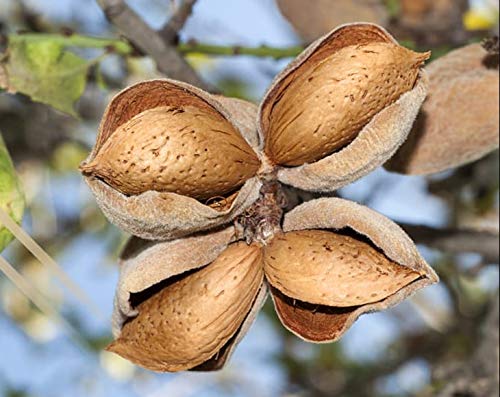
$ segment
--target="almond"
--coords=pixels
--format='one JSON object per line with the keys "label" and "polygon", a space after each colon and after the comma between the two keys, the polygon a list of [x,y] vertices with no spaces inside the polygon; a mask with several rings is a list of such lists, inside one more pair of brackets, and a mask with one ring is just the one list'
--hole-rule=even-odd
{"label": "almond", "polygon": [[214,110],[192,106],[162,106],[143,111],[118,127],[107,139],[91,161],[81,166],[81,170],[85,173],[101,179],[114,188],[127,195],[136,195],[147,191],[172,192],[202,200],[227,194],[244,184],[246,180],[254,176],[259,168],[260,161],[250,146],[236,129],[220,114]]}
{"label": "almond", "polygon": [[209,265],[174,282],[167,283],[165,287],[145,300],[137,306],[138,315],[124,325],[119,338],[109,346],[108,350],[114,352],[131,361],[146,368],[157,371],[178,371],[194,368],[215,356],[237,332],[251,310],[256,297],[262,286],[263,276],[261,261],[261,249],[256,246],[249,246],[244,243],[235,243],[227,248],[218,258]]}
{"label": "almond", "polygon": [[382,300],[391,295],[420,277],[419,273],[395,263],[368,243],[352,237],[322,230],[305,230],[286,233],[274,239],[270,245],[265,248],[264,265],[266,276],[271,285],[287,296],[309,303],[337,307],[357,306]]}
{"label": "almond", "polygon": [[387,42],[375,42],[361,45],[352,45],[342,48],[306,69],[300,69],[295,72],[296,76],[275,100],[269,115],[269,125],[266,134],[265,152],[276,165],[295,166],[316,161],[344,147],[354,140],[363,127],[379,112],[394,102],[404,93],[412,89],[417,79],[421,65],[429,57],[429,53],[419,54],[393,43]]}

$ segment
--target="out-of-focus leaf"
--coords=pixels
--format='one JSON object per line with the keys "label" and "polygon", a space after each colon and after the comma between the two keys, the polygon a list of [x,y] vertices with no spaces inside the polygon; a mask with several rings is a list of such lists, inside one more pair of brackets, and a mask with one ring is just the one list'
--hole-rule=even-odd
{"label": "out-of-focus leaf", "polygon": [[52,167],[57,171],[61,172],[72,171],[77,170],[80,163],[86,158],[88,154],[88,150],[81,145],[77,143],[73,142],[65,142],[57,147],[54,152],[50,162]]}
{"label": "out-of-focus leaf", "polygon": [[108,90],[108,86],[105,79],[99,64],[97,64],[95,70],[95,75],[96,83],[100,90],[106,91]]}
{"label": "out-of-focus leaf", "polygon": [[[24,199],[18,178],[13,165],[12,161],[3,140],[0,134],[0,207],[10,215],[17,223],[21,222],[24,211]],[[9,230],[2,226],[0,226],[0,252],[4,250],[7,245],[12,241],[13,237]]]}
{"label": "out-of-focus leaf", "polygon": [[9,44],[0,66],[0,87],[5,89],[12,93],[18,92],[30,96],[33,100],[47,104],[59,110],[72,115],[76,115],[74,104],[80,97],[85,89],[87,72],[91,63],[71,52],[66,50],[62,44],[48,38],[38,38],[32,35],[11,35],[9,39]]}
{"label": "out-of-focus leaf", "polygon": [[310,42],[327,33],[337,26],[346,23],[357,22],[359,21],[376,23],[382,25],[386,24],[388,17],[388,11],[382,0],[312,0],[308,1],[300,0],[277,0],[277,3],[282,13],[290,22],[303,39]]}

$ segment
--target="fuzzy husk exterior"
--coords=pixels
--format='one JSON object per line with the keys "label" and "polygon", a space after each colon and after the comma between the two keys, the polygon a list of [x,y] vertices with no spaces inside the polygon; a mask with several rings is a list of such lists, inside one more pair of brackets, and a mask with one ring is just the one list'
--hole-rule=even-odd
{"label": "fuzzy husk exterior", "polygon": [[[296,167],[277,167],[277,175],[280,182],[305,190],[322,192],[333,191],[350,183],[364,176],[388,160],[404,142],[418,113],[421,105],[425,98],[427,89],[427,80],[425,72],[421,71],[414,88],[404,94],[394,103],[378,113],[359,133],[351,143],[342,149],[316,162]],[[288,84],[296,71],[307,62],[313,62],[323,59],[331,53],[346,46],[380,42],[397,44],[396,40],[382,28],[373,24],[357,23],[342,26],[336,29],[310,46],[300,55],[282,72],[277,76],[264,98],[259,109],[259,118],[258,129],[262,142],[265,136],[268,125],[267,117],[278,92],[278,88],[284,84]]]}
{"label": "fuzzy husk exterior", "polygon": [[[306,336],[293,326],[293,321],[286,320],[280,311],[284,310],[283,302],[275,292],[270,292],[278,314],[285,326],[300,337],[309,341],[321,343],[338,340],[361,314],[384,309],[397,304],[420,289],[438,281],[438,277],[431,267],[423,259],[412,241],[402,229],[389,219],[370,209],[350,201],[336,198],[324,198],[310,201],[297,207],[286,215],[283,226],[285,232],[298,230],[325,229],[338,230],[349,228],[366,237],[391,260],[420,274],[420,278],[395,293],[378,302],[352,307],[344,311],[335,324],[335,329],[329,331],[328,335],[316,339],[310,336]],[[293,316],[289,311],[288,316]]]}
{"label": "fuzzy husk exterior", "polygon": [[[145,239],[162,240],[178,238],[192,233],[217,227],[228,223],[252,204],[258,197],[261,184],[257,177],[250,178],[239,190],[232,203],[221,210],[217,210],[193,198],[168,192],[147,191],[137,195],[127,196],[107,184],[100,179],[90,176],[84,176],[100,207],[109,220],[123,230],[134,235]],[[117,127],[139,113],[150,108],[172,104],[179,106],[185,103],[208,107],[216,110],[235,126],[254,149],[257,141],[255,123],[256,106],[240,100],[228,107],[232,101],[229,97],[223,100],[188,84],[166,79],[142,82],[127,88],[116,95],[107,107],[100,126],[96,144],[84,164],[90,162],[103,144]]]}
{"label": "fuzzy husk exterior", "polygon": [[[120,264],[120,277],[115,296],[113,319],[113,335],[117,341],[120,337],[122,328],[125,323],[138,315],[138,309],[131,306],[131,295],[137,293],[145,291],[159,283],[186,272],[208,266],[223,253],[235,239],[234,228],[230,227],[219,231],[203,234],[172,241],[156,242],[142,240],[134,237],[130,239],[121,255]],[[248,312],[236,332],[217,355],[199,365],[194,365],[189,369],[208,371],[221,369],[230,357],[235,347],[247,332],[265,301],[268,293],[265,283],[261,282],[258,292]],[[168,370],[166,368],[156,370]],[[172,366],[171,370],[175,370]]]}
{"label": "fuzzy husk exterior", "polygon": [[420,113],[407,141],[385,167],[389,170],[407,174],[420,175],[436,173],[474,161],[499,147],[499,69],[488,63],[492,60],[485,49],[478,44],[472,44],[451,52],[430,64],[426,69],[429,76],[429,95],[423,105]]}

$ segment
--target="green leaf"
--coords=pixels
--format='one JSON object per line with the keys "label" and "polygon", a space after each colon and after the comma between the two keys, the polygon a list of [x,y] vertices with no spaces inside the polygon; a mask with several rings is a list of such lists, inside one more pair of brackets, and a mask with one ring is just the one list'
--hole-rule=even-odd
{"label": "green leaf", "polygon": [[12,93],[18,92],[30,96],[33,100],[47,104],[66,113],[76,116],[74,104],[84,92],[88,68],[92,63],[67,50],[61,42],[50,38],[42,38],[31,35],[11,35],[9,39],[8,48],[3,60],[0,64],[0,86]]}
{"label": "green leaf", "polygon": [[[2,137],[0,136],[0,207],[5,211],[19,224],[22,219],[24,211],[24,198],[16,172],[9,154]],[[7,245],[12,241],[13,236],[8,229],[3,226],[0,226],[0,252],[4,250]]]}

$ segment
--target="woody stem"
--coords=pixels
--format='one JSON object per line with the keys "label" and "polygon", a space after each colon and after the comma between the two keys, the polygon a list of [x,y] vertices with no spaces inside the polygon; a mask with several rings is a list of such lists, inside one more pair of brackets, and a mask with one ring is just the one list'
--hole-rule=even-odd
{"label": "woody stem", "polygon": [[235,225],[248,244],[255,242],[264,245],[273,238],[274,235],[281,232],[281,223],[285,207],[287,206],[287,199],[280,183],[275,181],[265,181],[261,189],[259,199],[240,216],[235,220]]}

